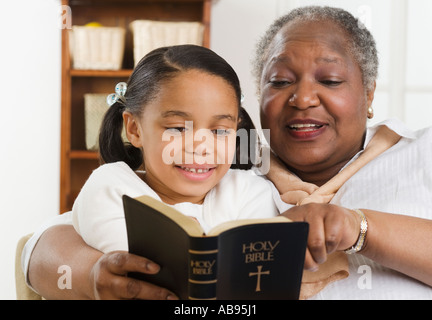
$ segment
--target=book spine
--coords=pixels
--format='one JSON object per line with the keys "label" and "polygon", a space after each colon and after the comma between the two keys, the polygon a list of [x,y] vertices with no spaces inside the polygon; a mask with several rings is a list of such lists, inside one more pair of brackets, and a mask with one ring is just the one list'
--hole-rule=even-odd
{"label": "book spine", "polygon": [[203,237],[199,238],[191,238],[189,253],[189,300],[211,300],[216,299],[217,271],[217,258],[218,256],[217,237]]}

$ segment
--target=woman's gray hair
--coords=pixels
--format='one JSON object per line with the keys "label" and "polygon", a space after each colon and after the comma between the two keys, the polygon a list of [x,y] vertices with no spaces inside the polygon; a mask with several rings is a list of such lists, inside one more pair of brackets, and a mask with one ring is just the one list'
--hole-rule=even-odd
{"label": "woman's gray hair", "polygon": [[378,54],[375,41],[372,35],[362,23],[350,13],[342,9],[324,6],[308,6],[298,8],[279,18],[272,24],[257,44],[256,55],[253,63],[254,65],[253,73],[256,78],[259,93],[260,81],[270,45],[276,34],[288,23],[294,21],[331,21],[337,24],[343,30],[347,33],[349,49],[353,57],[358,64],[362,72],[364,86],[368,91],[372,89],[378,76],[378,66],[379,68]]}

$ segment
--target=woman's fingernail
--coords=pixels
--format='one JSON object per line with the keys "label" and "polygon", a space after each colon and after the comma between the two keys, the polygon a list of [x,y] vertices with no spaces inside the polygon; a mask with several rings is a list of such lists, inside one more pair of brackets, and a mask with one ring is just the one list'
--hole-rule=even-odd
{"label": "woman's fingernail", "polygon": [[313,272],[317,272],[319,269],[319,267],[317,266],[313,267],[312,266],[309,270],[308,268],[308,271]]}
{"label": "woman's fingernail", "polygon": [[154,272],[155,273],[159,272],[160,268],[159,265],[149,262],[151,263],[147,263],[147,267],[146,265],[148,271],[150,272]]}

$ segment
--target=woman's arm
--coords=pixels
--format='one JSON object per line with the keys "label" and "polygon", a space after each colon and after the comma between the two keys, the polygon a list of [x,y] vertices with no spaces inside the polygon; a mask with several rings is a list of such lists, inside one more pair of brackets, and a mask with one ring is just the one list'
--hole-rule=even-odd
{"label": "woman's arm", "polygon": [[[153,274],[159,272],[159,266],[144,258],[120,251],[104,254],[88,246],[70,225],[58,225],[48,229],[43,233],[33,251],[29,266],[29,280],[33,288],[46,299],[176,299],[175,295],[167,290],[145,282],[126,277],[127,272],[139,272]],[[60,289],[57,282],[63,273],[58,273],[59,267],[66,265],[71,272],[71,289]]]}
{"label": "woman's arm", "polygon": [[[368,210],[361,210],[365,213],[368,223],[368,229],[364,249],[359,253],[384,266],[403,273],[432,287],[432,253],[429,249],[432,245],[432,221],[411,217]],[[309,223],[310,228],[308,240],[308,251],[306,255],[305,268],[311,270],[315,269],[326,260],[327,254],[345,250],[357,242],[360,231],[360,218],[351,210],[334,205],[322,204],[309,204],[290,209],[284,215],[294,221],[304,221]]]}
{"label": "woman's arm", "polygon": [[366,240],[365,248],[361,253],[365,256],[373,260],[382,265],[405,274],[426,284],[432,287],[432,252],[430,249],[432,245],[432,221],[413,217],[391,214],[368,210],[362,210],[365,214],[369,224]]}
{"label": "woman's arm", "polygon": [[[34,289],[45,298],[50,299],[88,299],[95,298],[90,284],[89,277],[90,269],[103,254],[98,251],[86,246],[81,237],[77,234],[72,226],[64,225],[60,225],[49,228],[45,231],[40,238],[32,253],[29,265],[29,281]],[[72,289],[59,289],[57,283],[60,276],[57,269],[63,265],[69,266],[72,273]],[[87,273],[87,278],[83,275]]]}

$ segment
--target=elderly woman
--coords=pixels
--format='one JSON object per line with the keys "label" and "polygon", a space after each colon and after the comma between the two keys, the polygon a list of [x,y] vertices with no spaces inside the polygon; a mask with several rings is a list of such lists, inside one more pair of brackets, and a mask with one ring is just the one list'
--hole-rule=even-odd
{"label": "elderly woman", "polygon": [[[371,34],[348,13],[335,8],[308,7],[298,9],[277,20],[267,32],[259,44],[255,70],[259,85],[262,127],[271,130],[271,147],[282,163],[281,168],[287,168],[307,184],[303,188],[306,193],[329,182],[355,160],[368,145],[376,129],[366,130],[367,118],[373,118],[372,104],[378,67],[377,51]],[[432,198],[432,166],[428,161],[432,155],[432,129],[414,133],[395,122],[386,122],[386,126],[402,137],[397,144],[366,165],[343,183],[329,204],[312,204],[294,207],[285,214],[292,219],[310,222],[309,252],[305,267],[313,270],[326,260],[328,254],[358,245],[353,251],[359,253],[349,256],[350,276],[329,286],[318,295],[323,298],[432,298],[432,251],[425,249],[432,245]],[[283,195],[287,190],[287,202],[293,179],[289,175],[284,187],[283,175],[274,173],[274,165],[270,177]],[[364,272],[369,272],[370,278],[361,278]],[[362,209],[358,215],[349,209]],[[357,239],[366,241],[358,244]]]}
{"label": "elderly woman", "polygon": [[[271,148],[276,156],[269,175],[279,190],[279,207],[292,220],[309,222],[310,229],[305,266],[311,272],[306,276],[312,278],[323,270],[331,270],[325,277],[334,275],[332,268],[341,266],[346,274],[312,292],[314,298],[333,299],[432,299],[432,230],[432,167],[429,162],[432,157],[432,129],[412,132],[396,122],[387,122],[375,128],[366,128],[367,118],[373,117],[372,105],[378,66],[377,51],[371,34],[348,13],[340,9],[317,7],[306,7],[295,10],[274,23],[259,43],[255,67],[260,97],[262,126],[271,130]],[[159,267],[143,258],[119,252],[103,254],[85,245],[70,225],[61,225],[45,230],[33,251],[29,265],[29,279],[33,287],[47,298],[137,298],[163,299],[174,297],[169,291],[124,277],[129,270],[155,274]],[[73,290],[57,290],[57,266],[64,264],[72,266],[74,281]],[[385,138],[389,136],[392,143],[378,152],[370,152],[380,141],[382,132]],[[341,261],[348,256],[349,267],[345,270]],[[28,247],[27,259],[37,239],[32,242]],[[336,252],[342,260],[332,258]]]}

